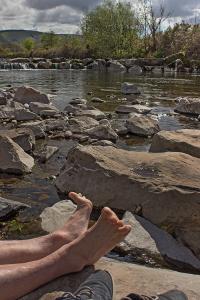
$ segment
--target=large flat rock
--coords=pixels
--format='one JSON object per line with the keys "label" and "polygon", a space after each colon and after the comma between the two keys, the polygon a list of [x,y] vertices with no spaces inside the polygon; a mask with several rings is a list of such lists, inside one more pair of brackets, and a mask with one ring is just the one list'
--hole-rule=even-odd
{"label": "large flat rock", "polygon": [[150,152],[165,152],[169,151],[176,152],[181,152],[200,158],[200,130],[188,129],[183,129],[185,130],[171,131],[162,131],[157,134],[154,136],[150,150]]}
{"label": "large flat rock", "polygon": [[21,147],[8,137],[4,136],[0,136],[0,173],[14,174],[18,175],[22,175],[25,173],[30,173],[34,165],[34,159],[24,151]]}
{"label": "large flat rock", "polygon": [[[90,198],[96,207],[108,206],[125,211],[126,210],[140,215],[178,237],[182,242],[186,242],[195,253],[200,256],[200,178],[200,160],[187,154],[170,152],[166,153],[153,153],[131,152],[111,147],[89,146],[73,149],[69,154],[65,167],[56,181],[57,188],[62,192],[73,191],[79,192]],[[187,236],[195,233],[195,237],[189,240]]]}
{"label": "large flat rock", "polygon": [[[101,269],[109,271],[111,273],[114,283],[114,300],[118,300],[130,293],[134,293],[150,295],[154,295],[166,292],[166,291],[176,289],[182,290],[189,298],[189,300],[199,300],[200,290],[200,276],[175,272],[163,269],[153,269],[137,265],[113,261],[113,260],[104,258],[98,262],[95,269]],[[95,270],[91,267],[80,273],[62,277],[63,278],[58,279],[30,294],[20,299],[23,300],[34,300],[38,299],[43,300],[55,300],[64,293],[58,291],[69,292],[75,292],[82,282],[89,277],[90,274]]]}

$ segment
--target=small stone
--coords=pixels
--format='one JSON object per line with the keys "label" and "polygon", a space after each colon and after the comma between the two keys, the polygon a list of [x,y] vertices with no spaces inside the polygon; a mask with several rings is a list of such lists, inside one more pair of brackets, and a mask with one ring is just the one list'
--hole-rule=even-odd
{"label": "small stone", "polygon": [[131,83],[128,83],[126,82],[122,84],[121,88],[121,92],[126,95],[133,94],[139,94],[141,93],[138,88],[138,87]]}

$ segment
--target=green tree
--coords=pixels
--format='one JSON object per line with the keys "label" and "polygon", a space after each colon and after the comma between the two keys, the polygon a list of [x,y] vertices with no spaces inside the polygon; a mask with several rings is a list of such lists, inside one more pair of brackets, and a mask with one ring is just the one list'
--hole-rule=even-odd
{"label": "green tree", "polygon": [[56,47],[59,41],[59,37],[52,31],[48,32],[50,33],[45,33],[41,36],[41,40],[40,40],[42,47],[45,47],[43,48],[48,49]]}
{"label": "green tree", "polygon": [[31,38],[26,38],[22,43],[23,47],[28,51],[30,52],[34,49],[36,44],[34,40]]}
{"label": "green tree", "polygon": [[135,50],[136,50],[138,41],[139,25],[138,21],[132,9],[130,4],[126,3],[117,2],[111,1],[104,1],[102,5],[99,6],[94,10],[88,13],[84,18],[82,24],[82,31],[84,39],[88,48],[93,50],[95,56],[104,57],[114,57],[118,58],[127,56],[131,56],[135,55]]}

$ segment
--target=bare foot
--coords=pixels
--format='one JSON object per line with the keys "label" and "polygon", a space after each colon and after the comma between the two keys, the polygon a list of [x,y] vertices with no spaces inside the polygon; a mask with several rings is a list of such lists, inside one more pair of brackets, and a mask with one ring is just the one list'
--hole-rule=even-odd
{"label": "bare foot", "polygon": [[57,236],[62,240],[63,244],[71,242],[79,236],[86,232],[88,228],[90,217],[91,212],[93,207],[92,202],[85,197],[80,194],[79,194],[72,192],[68,195],[75,203],[77,205],[77,209],[75,213],[71,216],[65,225],[60,229],[53,233]]}
{"label": "bare foot", "polygon": [[[121,221],[120,221],[114,212],[108,208],[104,208],[99,219],[96,224],[80,237],[75,240],[61,249],[63,259],[71,262],[71,272],[75,272],[80,271],[86,266],[92,265],[96,263],[99,259],[105,255],[110,251],[128,235],[132,226],[126,225]],[[64,272],[66,267],[69,268],[69,265],[65,267],[64,265],[63,264]]]}

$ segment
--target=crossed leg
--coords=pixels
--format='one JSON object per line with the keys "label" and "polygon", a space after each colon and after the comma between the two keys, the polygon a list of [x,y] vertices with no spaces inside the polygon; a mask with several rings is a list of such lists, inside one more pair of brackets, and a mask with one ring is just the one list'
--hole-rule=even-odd
{"label": "crossed leg", "polygon": [[99,259],[110,251],[117,244],[123,240],[125,236],[129,233],[131,229],[129,225],[124,225],[109,208],[104,208],[99,219],[95,225],[73,241],[67,244],[48,256],[35,261],[21,264],[5,265],[0,267],[0,280],[1,300],[15,300],[30,292],[44,284],[62,275],[81,271],[86,266],[96,263]]}
{"label": "crossed leg", "polygon": [[0,241],[0,265],[10,264],[23,263],[40,259],[54,252],[60,248],[64,245],[71,242],[86,231],[88,227],[90,216],[92,209],[92,202],[84,197],[82,197],[75,193],[70,193],[70,197],[77,205],[77,210],[70,218],[63,228],[60,229],[51,234],[41,237],[33,239],[20,241]]}

